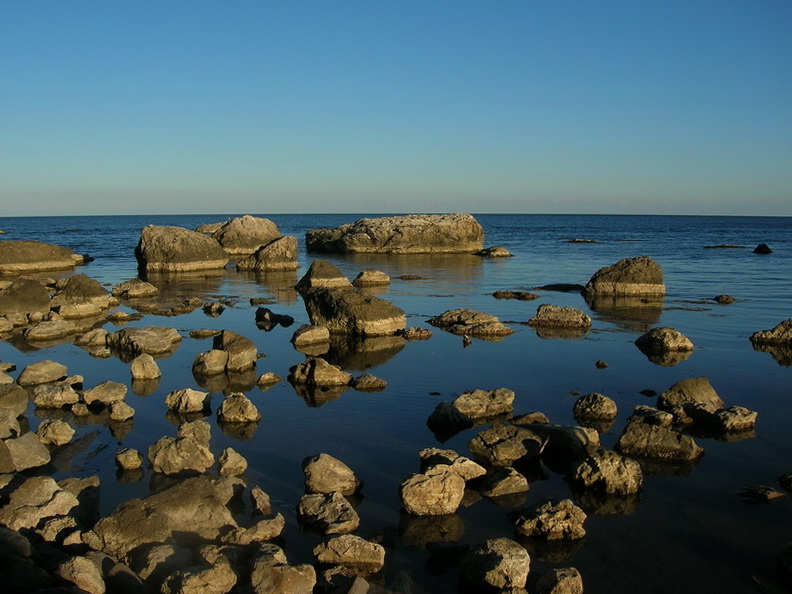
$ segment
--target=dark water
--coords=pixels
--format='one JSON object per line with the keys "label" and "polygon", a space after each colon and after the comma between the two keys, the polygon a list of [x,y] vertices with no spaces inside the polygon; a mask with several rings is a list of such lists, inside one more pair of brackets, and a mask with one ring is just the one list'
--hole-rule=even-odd
{"label": "dark water", "polygon": [[[754,350],[747,337],[792,316],[792,218],[635,216],[477,215],[486,232],[485,244],[506,246],[515,258],[488,261],[470,256],[327,256],[351,278],[364,268],[376,268],[394,277],[391,286],[379,295],[405,310],[410,326],[428,327],[425,319],[451,308],[468,307],[497,315],[516,331],[500,342],[476,341],[465,349],[460,338],[435,329],[430,341],[336,347],[326,358],[357,375],[367,371],[390,382],[383,393],[346,392],[306,401],[285,381],[268,390],[247,390],[264,417],[251,435],[225,434],[212,417],[214,453],[231,446],[248,459],[247,482],[263,487],[286,518],[285,549],[292,562],[309,562],[317,537],[299,531],[293,511],[303,489],[302,458],[324,451],[346,462],[364,482],[359,536],[376,537],[387,545],[386,586],[406,571],[425,592],[455,592],[456,567],[432,557],[421,542],[433,531],[444,529],[460,543],[471,545],[496,536],[514,536],[507,514],[514,508],[484,499],[463,508],[439,528],[399,514],[398,483],[419,468],[419,449],[440,445],[468,455],[467,443],[481,428],[467,430],[441,442],[425,424],[435,405],[469,389],[506,387],[516,391],[515,413],[543,410],[554,423],[573,424],[574,393],[605,393],[619,404],[619,418],[601,437],[604,446],[612,448],[635,404],[655,404],[639,392],[648,389],[660,392],[683,378],[706,376],[727,405],[742,405],[760,413],[755,435],[736,441],[695,437],[706,453],[694,466],[658,467],[645,474],[643,493],[631,505],[590,510],[585,541],[565,549],[535,551],[528,590],[548,567],[575,565],[583,575],[587,592],[780,592],[773,569],[776,554],[792,539],[792,503],[788,496],[769,504],[746,504],[734,493],[748,485],[773,484],[777,475],[792,471],[792,399],[789,360]],[[113,456],[121,445],[144,450],[162,435],[175,435],[176,427],[166,417],[164,397],[171,390],[197,386],[189,368],[196,355],[211,348],[211,341],[187,338],[193,328],[228,328],[249,337],[267,357],[260,359],[256,374],[271,370],[285,378],[289,367],[305,359],[288,342],[295,328],[309,320],[300,299],[291,287],[312,261],[301,245],[300,268],[295,274],[258,276],[228,270],[216,275],[154,280],[173,303],[193,294],[205,299],[232,298],[237,303],[215,319],[198,312],[176,317],[146,317],[134,325],[174,326],[186,337],[175,354],[159,361],[164,376],[151,396],[127,395],[137,414],[129,432],[115,436],[101,424],[78,426],[78,445],[56,460],[57,477],[100,475],[102,513],[109,513],[120,501],[149,493],[150,471],[138,482],[125,483],[116,478]],[[133,250],[144,224],[170,224],[193,228],[200,224],[225,220],[229,215],[0,218],[6,239],[33,239],[60,244],[96,259],[78,270],[110,285],[138,275]],[[668,293],[661,307],[591,310],[578,293],[541,290],[537,301],[495,300],[493,290],[527,290],[552,283],[585,283],[595,271],[624,257],[649,255],[662,265]],[[87,388],[109,379],[129,384],[129,366],[117,359],[99,360],[69,343],[35,351],[2,342],[0,359],[24,366],[40,359],[54,359],[84,377]],[[524,324],[542,303],[575,306],[594,318],[591,331],[579,338],[545,338]],[[654,365],[632,342],[650,328],[663,325],[680,329],[697,346],[690,358],[674,366]],[[306,229],[354,221],[359,215],[265,215],[302,242]],[[273,311],[295,317],[295,326],[264,332],[256,327],[250,297],[270,297]],[[547,468],[533,480],[525,502],[572,495],[562,476]],[[737,302],[723,307],[709,299],[726,292]],[[774,251],[763,257],[751,252],[762,241]],[[409,273],[423,278],[409,281],[395,278]],[[722,243],[743,248],[704,249]],[[30,423],[34,430],[40,420],[31,412]],[[609,363],[605,370],[594,366],[599,359]],[[595,243],[567,243],[578,237]],[[213,393],[213,409],[223,396]]]}

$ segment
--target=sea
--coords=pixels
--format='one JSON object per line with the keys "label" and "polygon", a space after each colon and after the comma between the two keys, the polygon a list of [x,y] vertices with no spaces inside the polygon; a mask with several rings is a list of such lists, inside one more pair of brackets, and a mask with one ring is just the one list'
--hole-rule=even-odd
{"label": "sea", "polygon": [[[167,414],[163,398],[174,389],[193,388],[211,392],[212,451],[217,455],[230,446],[248,460],[245,481],[262,487],[287,522],[280,542],[291,563],[312,563],[312,549],[324,538],[299,527],[294,510],[304,491],[303,459],[326,452],[347,464],[365,484],[354,502],[362,523],[356,534],[384,545],[387,563],[377,583],[404,593],[457,593],[459,554],[492,537],[516,538],[510,513],[546,498],[577,500],[587,513],[585,538],[571,543],[524,543],[532,557],[528,592],[549,569],[572,566],[580,570],[587,593],[686,592],[784,592],[775,570],[777,556],[792,539],[792,495],[777,485],[777,476],[792,472],[792,352],[788,349],[756,350],[749,337],[792,317],[792,217],[474,214],[485,230],[485,246],[505,246],[512,258],[488,259],[471,255],[416,256],[307,254],[305,231],[352,222],[366,214],[252,214],[268,218],[299,241],[299,270],[289,274],[238,273],[232,265],[220,272],[152,277],[167,305],[192,297],[225,303],[225,310],[216,318],[199,309],[174,317],[150,315],[126,325],[175,327],[184,338],[175,353],[158,361],[163,374],[158,384],[142,389],[132,385],[128,363],[116,358],[98,358],[69,341],[39,346],[13,339],[0,342],[0,360],[16,364],[14,376],[32,362],[51,358],[83,377],[86,389],[107,380],[126,383],[135,421],[119,429],[99,416],[85,420],[64,416],[78,431],[71,443],[56,451],[46,472],[57,478],[99,476],[101,514],[106,515],[127,499],[144,497],[163,483],[149,468],[132,475],[115,470],[115,451],[128,446],[143,452],[161,436],[176,434],[178,420]],[[436,435],[426,421],[437,406],[469,390],[507,388],[515,392],[514,414],[542,411],[554,424],[579,425],[572,412],[576,398],[596,391],[617,401],[617,421],[597,427],[603,447],[613,448],[635,406],[656,404],[656,396],[680,380],[705,376],[728,406],[739,405],[758,412],[756,430],[736,435],[691,434],[706,453],[693,464],[645,464],[640,496],[618,500],[579,500],[559,469],[541,465],[523,470],[531,484],[527,494],[492,500],[469,493],[456,515],[418,519],[401,511],[399,483],[420,469],[419,451],[438,446],[469,456],[468,442],[487,425]],[[246,385],[241,388],[262,413],[261,422],[243,432],[219,425],[214,414],[230,384],[199,384],[190,369],[197,354],[211,349],[211,338],[190,338],[192,329],[230,329],[252,339],[260,352],[256,374],[272,371],[283,378],[306,357],[289,342],[296,328],[310,321],[294,285],[315,258],[329,260],[351,279],[364,269],[377,269],[391,276],[391,284],[374,293],[406,311],[408,326],[431,329],[431,339],[408,342],[397,340],[335,341],[323,358],[357,376],[367,373],[388,381],[383,392],[333,391],[305,394],[284,380],[267,389]],[[100,216],[0,218],[1,239],[33,239],[61,245],[93,258],[88,264],[50,277],[84,273],[109,287],[139,275],[134,250],[144,225],[175,225],[191,229],[238,215],[220,212],[213,215]],[[589,305],[576,289],[601,268],[634,256],[648,256],[662,266],[667,297],[638,304]],[[426,320],[454,308],[469,308],[497,316],[515,332],[499,340],[464,339],[429,325]],[[692,354],[674,361],[651,360],[634,345],[637,337],[659,326],[676,328],[695,344]],[[577,307],[593,319],[589,331],[575,334],[540,331],[526,324],[540,304]],[[292,326],[257,327],[253,300],[262,300],[272,312],[294,318]],[[770,502],[749,502],[740,492],[757,484],[772,487],[784,495]],[[494,291],[535,292],[536,300],[495,299]],[[52,413],[30,409],[27,418],[32,431]],[[735,300],[722,305],[713,298],[726,293]],[[753,253],[762,242],[773,252]],[[121,327],[107,321],[108,332]]]}

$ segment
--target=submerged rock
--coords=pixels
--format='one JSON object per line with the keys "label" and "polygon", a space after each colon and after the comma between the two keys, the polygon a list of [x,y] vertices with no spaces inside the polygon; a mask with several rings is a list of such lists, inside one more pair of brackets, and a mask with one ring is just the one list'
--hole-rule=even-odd
{"label": "submerged rock", "polygon": [[505,248],[501,246],[492,246],[481,250],[475,254],[486,258],[500,258],[513,257],[513,255]]}

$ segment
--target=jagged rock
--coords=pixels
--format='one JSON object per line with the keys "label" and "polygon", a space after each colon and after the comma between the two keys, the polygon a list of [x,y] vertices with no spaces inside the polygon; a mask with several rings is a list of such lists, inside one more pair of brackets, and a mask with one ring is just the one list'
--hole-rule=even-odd
{"label": "jagged rock", "polygon": [[758,413],[741,406],[733,406],[728,408],[714,409],[703,404],[694,404],[685,407],[685,411],[696,423],[715,430],[728,432],[745,431],[754,428]]}
{"label": "jagged rock", "polygon": [[66,366],[50,360],[45,360],[33,363],[25,367],[17,378],[17,383],[21,386],[31,386],[53,382],[64,379],[67,376],[68,370]]}
{"label": "jagged rock", "polygon": [[77,403],[80,399],[80,395],[65,381],[54,383],[37,385],[33,389],[33,402],[36,407],[41,408],[49,408],[53,409],[66,407]]}
{"label": "jagged rock", "polygon": [[432,337],[432,331],[428,329],[421,328],[415,327],[407,328],[398,334],[402,336],[405,340],[409,341],[420,340],[427,340]]}
{"label": "jagged rock", "polygon": [[414,515],[441,515],[454,513],[459,506],[464,495],[465,481],[459,474],[446,465],[437,465],[429,469],[424,473],[415,474],[403,481],[400,486],[400,498],[407,513]]}
{"label": "jagged rock", "polygon": [[100,568],[95,565],[92,561],[85,557],[78,556],[72,557],[60,564],[55,570],[55,574],[67,581],[72,583],[82,592],[86,592],[90,594],[104,594],[106,587]]}
{"label": "jagged rock", "polygon": [[59,318],[57,319],[47,320],[29,326],[23,330],[22,335],[28,342],[46,342],[63,338],[78,333],[82,330],[75,324],[65,319]]}
{"label": "jagged rock", "polygon": [[225,309],[224,305],[218,302],[208,302],[203,305],[203,312],[207,315],[211,317],[216,317],[220,316]]}
{"label": "jagged rock", "polygon": [[218,474],[221,476],[239,476],[243,474],[247,468],[248,464],[244,457],[230,447],[225,449],[224,449],[218,459]]}
{"label": "jagged rock", "polygon": [[381,271],[368,269],[360,272],[352,282],[353,286],[357,287],[380,286],[385,286],[390,284],[391,280],[388,275]]}
{"label": "jagged rock", "polygon": [[259,519],[247,528],[238,528],[230,532],[223,536],[222,541],[229,544],[245,546],[255,543],[260,543],[272,540],[280,536],[285,526],[285,518],[279,513],[270,518]]}
{"label": "jagged rock", "polygon": [[11,384],[0,385],[0,409],[6,409],[12,414],[14,418],[24,415],[28,408],[29,404],[29,396],[27,390],[19,386]]}
{"label": "jagged rock", "polygon": [[676,351],[692,351],[694,347],[693,343],[685,336],[677,330],[667,327],[658,327],[653,329],[636,339],[635,343],[642,352],[647,353],[664,353]]}
{"label": "jagged rock", "polygon": [[359,518],[354,509],[341,493],[334,492],[327,494],[307,494],[301,497],[297,509],[297,517],[301,524],[323,534],[344,534],[354,532],[359,526]]}
{"label": "jagged rock", "polygon": [[347,277],[343,275],[339,269],[333,264],[325,260],[319,259],[314,259],[305,274],[299,281],[295,287],[298,292],[303,293],[313,289],[321,288],[332,289],[342,288],[347,289],[352,287],[352,285]]}
{"label": "jagged rock", "polygon": [[4,525],[13,530],[30,529],[36,528],[43,519],[58,516],[67,516],[71,514],[73,509],[79,506],[79,501],[76,496],[63,489],[51,477],[39,476],[27,479],[10,493],[7,504],[0,508],[0,525]]}
{"label": "jagged rock", "polygon": [[[51,302],[49,291],[44,285],[34,279],[15,279],[12,283],[0,291],[0,312],[7,316],[18,315],[23,316],[23,324],[28,322],[24,317],[29,314],[45,314],[50,310]],[[9,321],[11,325],[20,325]],[[5,242],[0,242],[1,247]]]}
{"label": "jagged rock", "polygon": [[123,401],[126,395],[127,389],[126,385],[117,382],[109,381],[105,381],[90,389],[83,392],[82,401],[89,405],[97,402],[106,405],[119,401]]}
{"label": "jagged rock", "polygon": [[385,380],[369,374],[363,374],[351,382],[351,385],[355,390],[363,392],[376,392],[384,390],[389,383]]}
{"label": "jagged rock", "polygon": [[212,235],[212,236],[229,255],[241,255],[252,254],[260,248],[281,237],[281,233],[275,223],[268,219],[249,215],[232,218],[223,223]]}
{"label": "jagged rock", "polygon": [[252,562],[250,577],[252,594],[312,594],[317,581],[315,569],[312,565],[305,564],[294,566],[288,564],[284,553],[277,546],[268,544],[262,547]]}
{"label": "jagged rock", "polygon": [[583,525],[587,515],[569,499],[559,501],[545,500],[515,512],[511,517],[518,534],[551,540],[566,539],[574,540],[585,536],[585,529]]}
{"label": "jagged rock", "polygon": [[484,467],[470,459],[460,455],[453,450],[447,449],[431,448],[427,448],[420,451],[419,455],[421,459],[421,472],[425,473],[434,466],[443,465],[448,466],[448,470],[454,472],[460,476],[465,482],[486,475],[486,470]]}
{"label": "jagged rock", "polygon": [[309,251],[340,253],[471,253],[482,249],[484,233],[482,227],[471,215],[458,213],[438,215],[412,215],[377,218],[366,218],[334,228],[316,229],[306,232],[306,246]]}
{"label": "jagged rock", "polygon": [[207,422],[203,420],[195,420],[193,421],[185,422],[178,428],[177,435],[179,437],[189,437],[195,439],[197,442],[209,447],[211,436],[211,425]]}
{"label": "jagged rock", "polygon": [[294,384],[306,385],[310,387],[339,386],[349,385],[353,379],[352,375],[344,371],[339,367],[331,364],[321,358],[309,357],[303,363],[290,367],[290,373],[287,379]]}
{"label": "jagged rock", "polygon": [[395,334],[406,327],[406,316],[403,310],[382,299],[355,289],[332,289],[319,288],[302,291],[305,307],[312,325],[320,325],[327,328],[331,334],[340,334],[366,336],[385,336]]}
{"label": "jagged rock", "polygon": [[66,248],[37,241],[2,240],[0,244],[0,274],[15,274],[44,271],[69,269],[84,262],[84,257]]}
{"label": "jagged rock", "polygon": [[792,317],[779,323],[772,330],[763,330],[753,333],[750,338],[751,342],[755,344],[778,345],[783,345],[792,346]]}
{"label": "jagged rock", "polygon": [[68,443],[75,434],[75,430],[63,421],[57,419],[44,421],[40,424],[36,432],[41,442],[46,445],[62,446]]}
{"label": "jagged rock", "polygon": [[134,278],[116,285],[112,288],[111,293],[116,298],[128,300],[144,298],[155,296],[159,293],[159,289],[154,285],[139,278]]}
{"label": "jagged rock", "polygon": [[239,577],[231,565],[230,561],[221,555],[215,563],[204,563],[179,569],[167,577],[163,582],[160,588],[161,594],[225,594],[233,590],[237,583]]}
{"label": "jagged rock", "polygon": [[480,493],[486,497],[498,497],[520,493],[524,493],[530,489],[528,479],[513,468],[509,467],[495,467],[489,471],[479,487]]}
{"label": "jagged rock", "polygon": [[262,515],[271,515],[271,500],[268,494],[259,487],[254,485],[250,490],[250,499],[252,508],[255,513]]}
{"label": "jagged rock", "polygon": [[670,409],[671,407],[679,405],[684,406],[690,404],[703,404],[716,409],[722,408],[724,404],[723,400],[720,398],[706,377],[699,377],[681,380],[672,386],[658,397],[657,406],[662,409]]}
{"label": "jagged rock", "polygon": [[536,594],[583,594],[584,591],[582,578],[578,570],[573,567],[559,568],[551,569],[540,578],[536,585]]}
{"label": "jagged rock", "polygon": [[50,462],[50,454],[48,450],[35,433],[29,432],[15,438],[10,438],[0,442],[0,473],[21,472],[28,469],[44,466]]}
{"label": "jagged rock", "polygon": [[487,258],[500,258],[513,257],[513,255],[505,248],[501,246],[490,246],[492,247],[485,248],[475,253],[475,255],[481,256]]}
{"label": "jagged rock", "polygon": [[23,432],[17,414],[11,409],[0,406],[0,440],[18,436]]}
{"label": "jagged rock", "polygon": [[258,422],[261,418],[261,414],[251,400],[241,393],[233,393],[226,397],[220,405],[217,412],[218,421],[222,423],[253,423]]}
{"label": "jagged rock", "polygon": [[61,306],[73,304],[80,304],[89,303],[104,309],[110,307],[110,295],[106,289],[97,281],[84,274],[76,274],[69,277],[65,280],[52,300],[52,306]]}
{"label": "jagged rock", "polygon": [[657,459],[685,461],[694,460],[701,456],[704,450],[690,437],[668,428],[656,425],[652,425],[638,421],[632,421],[627,424],[615,447],[618,452],[626,455]]}
{"label": "jagged rock", "polygon": [[515,393],[507,388],[500,388],[490,391],[478,389],[465,392],[450,403],[439,403],[428,420],[429,425],[448,425],[471,426],[474,422],[512,413]]}
{"label": "jagged rock", "polygon": [[156,379],[162,376],[161,371],[155,359],[149,353],[143,353],[131,361],[130,367],[131,375],[134,380],[145,380]]}
{"label": "jagged rock", "polygon": [[283,378],[279,376],[273,372],[265,372],[260,375],[257,380],[256,383],[262,390],[267,389],[277,383],[283,381]]}
{"label": "jagged rock", "polygon": [[158,588],[167,577],[182,568],[190,566],[193,562],[193,555],[191,549],[172,544],[156,544],[156,545],[136,551],[132,557],[131,567],[138,576],[153,587]]}
{"label": "jagged rock", "polygon": [[187,471],[194,471],[202,473],[209,469],[214,463],[214,457],[207,446],[190,437],[179,437],[175,438],[166,436],[161,438],[148,448],[148,460],[155,472],[166,474],[176,474]]}
{"label": "jagged rock", "polygon": [[166,395],[165,399],[165,403],[169,410],[179,413],[201,412],[209,407],[210,393],[188,388],[173,391]]}
{"label": "jagged rock", "polygon": [[616,296],[665,296],[666,288],[663,282],[663,274],[660,265],[651,259],[643,257],[625,258],[610,266],[602,268],[596,272],[585,286],[583,292],[586,297],[603,295]]}
{"label": "jagged rock", "polygon": [[472,548],[462,559],[460,565],[460,578],[469,587],[476,588],[476,591],[514,591],[525,587],[530,569],[530,556],[527,550],[517,542],[508,538],[498,538],[488,540],[483,543]]}
{"label": "jagged rock", "polygon": [[601,394],[596,393],[593,393],[579,397],[575,403],[573,410],[573,414],[576,419],[612,419],[616,417],[618,413],[616,402],[610,398]]}
{"label": "jagged rock", "polygon": [[572,307],[565,307],[549,304],[542,304],[537,309],[536,316],[528,320],[528,324],[532,326],[556,327],[571,328],[587,328],[591,326],[591,318],[580,310]]}
{"label": "jagged rock", "polygon": [[209,351],[198,354],[195,359],[192,365],[193,374],[197,376],[213,376],[225,373],[229,358],[229,353],[224,350],[213,349]]}
{"label": "jagged rock", "polygon": [[125,402],[123,401],[114,401],[109,406],[109,416],[112,421],[122,422],[127,421],[133,418],[135,414],[135,409]]}
{"label": "jagged rock", "polygon": [[307,493],[325,493],[339,492],[344,495],[352,495],[362,487],[362,483],[348,466],[339,460],[325,453],[321,453],[305,458],[302,462],[302,467],[305,478],[305,488]]}
{"label": "jagged rock", "polygon": [[527,427],[507,424],[498,425],[482,431],[469,442],[468,446],[475,460],[485,465],[510,466],[518,460],[528,457],[538,456],[544,443],[542,439],[533,431]]}
{"label": "jagged rock", "polygon": [[135,253],[139,266],[149,272],[177,272],[224,268],[228,260],[228,255],[217,241],[200,233],[179,227],[147,225],[142,230]]}
{"label": "jagged rock", "polygon": [[220,534],[229,527],[236,527],[236,523],[226,505],[230,496],[224,481],[214,481],[206,477],[200,476],[180,481],[174,486],[141,499],[133,499],[123,503],[110,515],[100,520],[86,537],[87,544],[96,550],[100,550],[117,558],[121,558],[140,545],[166,542],[176,536],[178,542],[192,542],[219,539]]}
{"label": "jagged rock", "polygon": [[290,236],[285,236],[274,240],[260,247],[250,256],[237,262],[237,270],[251,270],[257,272],[284,271],[296,270],[298,266],[298,247],[297,238]]}
{"label": "jagged rock", "polygon": [[385,562],[385,548],[380,545],[351,534],[347,534],[331,538],[313,549],[313,553],[319,563],[351,567],[372,573],[380,571],[383,567]]}
{"label": "jagged rock", "polygon": [[144,460],[143,456],[138,450],[131,448],[122,448],[116,453],[115,460],[117,466],[123,470],[133,470],[141,468]]}
{"label": "jagged rock", "polygon": [[254,343],[245,337],[229,330],[224,330],[213,339],[213,349],[225,351],[228,353],[228,360],[226,364],[226,371],[233,372],[245,371],[254,367],[258,356],[258,352]]}
{"label": "jagged rock", "polygon": [[594,454],[580,462],[570,475],[570,481],[575,485],[581,488],[594,490],[609,495],[628,495],[638,493],[641,489],[643,475],[639,464],[633,460],[624,457],[608,449]]}
{"label": "jagged rock", "polygon": [[429,319],[427,323],[458,335],[478,336],[482,337],[493,336],[505,336],[514,333],[495,316],[464,308],[451,310]]}
{"label": "jagged rock", "polygon": [[114,351],[134,358],[144,353],[155,355],[169,353],[174,350],[183,338],[175,328],[168,328],[153,326],[142,328],[125,328],[109,334],[107,338],[107,346]]}

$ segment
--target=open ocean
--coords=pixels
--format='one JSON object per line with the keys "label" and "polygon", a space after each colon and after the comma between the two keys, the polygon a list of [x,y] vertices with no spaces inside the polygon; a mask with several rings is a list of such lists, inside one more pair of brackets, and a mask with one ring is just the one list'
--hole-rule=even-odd
{"label": "open ocean", "polygon": [[[491,261],[470,255],[414,256],[306,254],[304,231],[353,221],[366,215],[262,215],[300,242],[300,268],[296,273],[258,276],[228,268],[224,273],[151,279],[174,304],[188,296],[235,301],[217,318],[198,311],[175,317],[148,316],[129,325],[176,327],[185,338],[173,356],[158,361],[164,375],[152,395],[127,394],[127,402],[137,411],[132,429],[115,437],[106,426],[69,420],[77,430],[73,443],[53,459],[54,478],[98,475],[101,480],[101,511],[105,516],[124,500],[147,495],[153,484],[150,468],[134,483],[115,473],[114,454],[122,446],[144,451],[162,435],[176,435],[176,426],[167,418],[164,396],[177,388],[199,388],[190,370],[196,354],[211,349],[211,339],[189,339],[188,331],[199,328],[229,329],[249,337],[266,356],[258,361],[257,374],[272,371],[283,377],[304,358],[289,342],[294,330],[309,320],[300,298],[292,288],[315,257],[332,261],[351,279],[366,267],[381,270],[394,278],[378,295],[406,311],[408,324],[433,330],[428,341],[336,348],[325,357],[357,376],[366,371],[389,382],[381,393],[346,392],[326,399],[304,399],[285,381],[263,392],[257,386],[246,392],[264,416],[252,434],[225,434],[211,414],[213,453],[232,447],[248,460],[247,482],[264,488],[287,521],[282,544],[291,563],[313,562],[311,550],[322,538],[300,530],[293,513],[304,487],[301,460],[324,451],[348,464],[365,484],[356,507],[361,519],[360,537],[377,539],[386,546],[385,586],[411,578],[414,592],[457,592],[457,570],[453,563],[432,556],[422,544],[423,534],[444,531],[460,544],[475,545],[489,538],[515,535],[508,512],[546,497],[572,497],[563,476],[546,467],[537,472],[523,501],[493,502],[484,498],[461,508],[443,527],[400,514],[399,483],[419,468],[419,450],[441,446],[469,456],[467,444],[483,427],[471,428],[443,441],[425,423],[437,404],[468,390],[506,387],[516,392],[515,414],[542,410],[553,423],[575,425],[572,408],[578,394],[598,392],[613,398],[620,408],[616,423],[600,435],[604,446],[612,449],[635,405],[656,403],[641,391],[662,392],[681,379],[705,376],[728,406],[740,405],[759,412],[756,431],[735,441],[694,436],[706,453],[696,464],[654,466],[645,471],[643,492],[630,504],[589,509],[584,541],[534,553],[527,591],[548,568],[574,566],[582,573],[586,593],[685,592],[784,592],[774,573],[775,557],[792,538],[792,493],[766,504],[747,504],[735,492],[752,485],[775,485],[776,476],[792,471],[792,353],[775,354],[754,350],[748,336],[792,317],[792,218],[769,217],[542,215],[475,215],[486,231],[485,246],[501,245],[515,256]],[[138,276],[134,247],[145,224],[176,225],[191,229],[236,215],[217,215],[0,218],[1,239],[32,239],[58,244],[95,258],[76,270],[109,286]],[[553,283],[585,284],[598,269],[632,256],[649,256],[661,264],[668,293],[662,304],[638,309],[591,310],[579,293],[536,289]],[[84,377],[86,389],[108,379],[131,385],[128,365],[116,358],[98,359],[68,342],[44,349],[0,341],[0,359],[22,369],[32,362],[52,358]],[[465,349],[461,338],[428,325],[427,318],[461,306],[496,315],[516,332],[500,341],[475,340]],[[577,338],[541,336],[525,323],[544,302],[580,308],[594,319],[591,330]],[[633,343],[637,337],[656,326],[672,326],[690,338],[696,347],[690,357],[674,366],[653,364]],[[256,328],[250,297],[271,298],[270,310],[296,318],[293,327],[264,331]],[[497,300],[491,294],[497,290],[529,290],[541,296],[535,301]],[[737,300],[722,306],[711,299],[726,292]],[[759,242],[774,250],[769,256],[752,253]],[[27,415],[33,431],[41,420],[31,407]],[[212,395],[213,413],[223,395]],[[401,280],[403,275],[420,275],[420,280]],[[707,249],[722,244],[742,247]]]}

